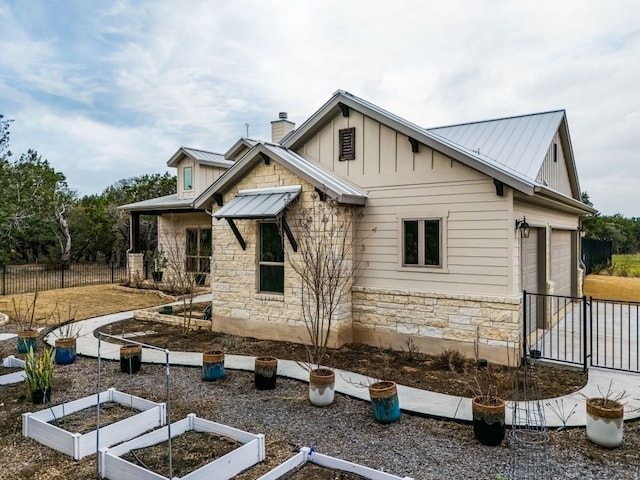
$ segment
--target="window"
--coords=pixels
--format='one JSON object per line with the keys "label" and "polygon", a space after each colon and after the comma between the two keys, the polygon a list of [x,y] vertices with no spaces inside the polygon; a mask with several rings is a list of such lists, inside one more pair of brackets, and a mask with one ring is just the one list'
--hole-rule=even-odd
{"label": "window", "polygon": [[411,220],[403,220],[403,265],[408,266],[427,266],[442,267],[441,252],[441,219],[413,219]]}
{"label": "window", "polygon": [[283,240],[280,234],[277,224],[272,222],[259,223],[259,291],[271,293],[284,293],[284,249]]}
{"label": "window", "polygon": [[211,228],[197,229],[186,229],[186,272],[210,273],[210,260],[212,253],[212,232]]}
{"label": "window", "polygon": [[192,190],[193,187],[192,182],[192,167],[184,167],[183,172],[183,188],[185,191],[188,190]]}
{"label": "window", "polygon": [[341,129],[339,131],[339,161],[348,160],[355,160],[355,127],[351,127],[353,128]]}

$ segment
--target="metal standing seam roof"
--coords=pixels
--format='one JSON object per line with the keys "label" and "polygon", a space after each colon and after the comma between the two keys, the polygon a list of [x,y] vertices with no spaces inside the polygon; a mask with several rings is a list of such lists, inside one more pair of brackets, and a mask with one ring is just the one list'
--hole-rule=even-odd
{"label": "metal standing seam roof", "polygon": [[299,195],[302,187],[298,185],[291,186],[240,190],[234,199],[219,209],[213,216],[218,219],[224,218],[241,219],[254,219],[275,218],[285,209],[287,205]]}
{"label": "metal standing seam roof", "polygon": [[170,195],[164,196],[124,205],[118,207],[118,209],[129,211],[139,211],[165,209],[189,209],[193,207],[194,198],[178,198],[177,194],[172,194]]}
{"label": "metal standing seam roof", "polygon": [[[513,179],[519,186],[507,181],[507,183],[532,194],[534,188],[541,185],[536,181],[537,169],[533,176],[529,173],[534,167],[521,170],[522,164],[518,162],[511,162],[504,163],[486,154],[476,145],[469,147],[456,142],[434,129],[426,129],[381,108],[376,105],[343,90],[337,90],[331,99],[327,102],[298,128],[289,133],[280,143],[286,147],[294,147],[318,121],[340,103],[347,105],[417,140],[431,148],[439,149],[448,155],[470,166],[501,180]],[[544,159],[543,154],[539,161],[540,167]]]}
{"label": "metal standing seam roof", "polygon": [[477,122],[427,129],[428,131],[481,155],[486,156],[507,167],[532,179],[536,179],[552,140],[565,114],[564,110],[555,111]]}
{"label": "metal standing seam roof", "polygon": [[176,166],[180,158],[184,155],[190,157],[195,161],[199,163],[212,166],[216,166],[224,168],[230,168],[234,163],[233,161],[227,160],[223,154],[216,153],[188,147],[180,147],[169,160],[167,163],[168,166]]}
{"label": "metal standing seam roof", "polygon": [[344,180],[318,163],[308,160],[295,152],[279,145],[268,143],[263,143],[263,146],[268,150],[296,168],[302,175],[314,180],[315,183],[325,187],[332,192],[343,198],[366,199],[367,196],[365,192]]}

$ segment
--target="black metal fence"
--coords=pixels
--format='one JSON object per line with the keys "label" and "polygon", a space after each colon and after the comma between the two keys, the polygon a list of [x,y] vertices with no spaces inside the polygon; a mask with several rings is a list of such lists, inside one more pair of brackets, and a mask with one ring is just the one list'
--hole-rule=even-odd
{"label": "black metal fence", "polygon": [[103,263],[75,263],[62,267],[58,266],[54,267],[36,264],[16,266],[6,266],[1,268],[0,289],[0,295],[7,295],[81,286],[127,282],[127,268],[113,263],[109,264]]}
{"label": "black metal fence", "polygon": [[586,369],[590,366],[635,372],[640,372],[640,302],[626,302],[588,297],[574,297],[529,293],[525,291],[523,295],[523,342],[526,356],[541,358],[563,363],[579,365]]}
{"label": "black metal fence", "polygon": [[600,240],[588,238],[582,238],[582,260],[586,268],[586,274],[591,274],[595,266],[607,266],[612,264],[612,240]]}

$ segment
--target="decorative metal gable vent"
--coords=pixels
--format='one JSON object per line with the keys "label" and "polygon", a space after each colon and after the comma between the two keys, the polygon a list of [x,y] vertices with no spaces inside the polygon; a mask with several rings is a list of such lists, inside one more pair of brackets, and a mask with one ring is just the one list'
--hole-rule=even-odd
{"label": "decorative metal gable vent", "polygon": [[351,160],[355,160],[355,127],[351,127],[353,128],[341,129],[339,131],[339,161]]}

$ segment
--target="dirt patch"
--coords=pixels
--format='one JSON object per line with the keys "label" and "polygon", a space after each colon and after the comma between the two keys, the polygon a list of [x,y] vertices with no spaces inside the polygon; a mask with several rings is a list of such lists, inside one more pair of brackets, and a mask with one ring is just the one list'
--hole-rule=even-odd
{"label": "dirt patch", "polygon": [[[95,405],[51,421],[50,423],[68,432],[83,434],[96,429],[97,423],[97,406]],[[100,405],[100,426],[104,427],[135,415],[141,412],[116,402],[105,402]]]}
{"label": "dirt patch", "polygon": [[[486,392],[490,389],[497,395],[508,399],[512,398],[516,370],[494,364],[479,369],[473,361],[460,357],[455,351],[443,352],[433,355],[412,351],[398,351],[358,344],[349,344],[330,352],[330,366],[362,374],[380,380],[391,380],[402,385],[454,395],[469,397],[481,391]],[[155,332],[134,337],[136,341],[175,351],[202,352],[206,350],[222,349],[228,354],[256,356],[270,355],[282,359],[300,361],[307,357],[304,345],[287,342],[280,342],[228,335],[204,330],[191,331],[185,334],[179,326],[140,320],[126,320],[105,326],[101,331],[113,335],[127,335],[133,333]],[[578,370],[561,368],[537,363],[528,370],[536,388],[527,388],[527,398],[551,398],[575,392],[586,384],[587,375]],[[524,385],[520,384],[518,392],[524,393]]]}
{"label": "dirt patch", "polygon": [[308,463],[300,467],[288,475],[284,475],[283,479],[290,480],[365,480],[364,477],[352,473],[334,470],[317,465]]}

